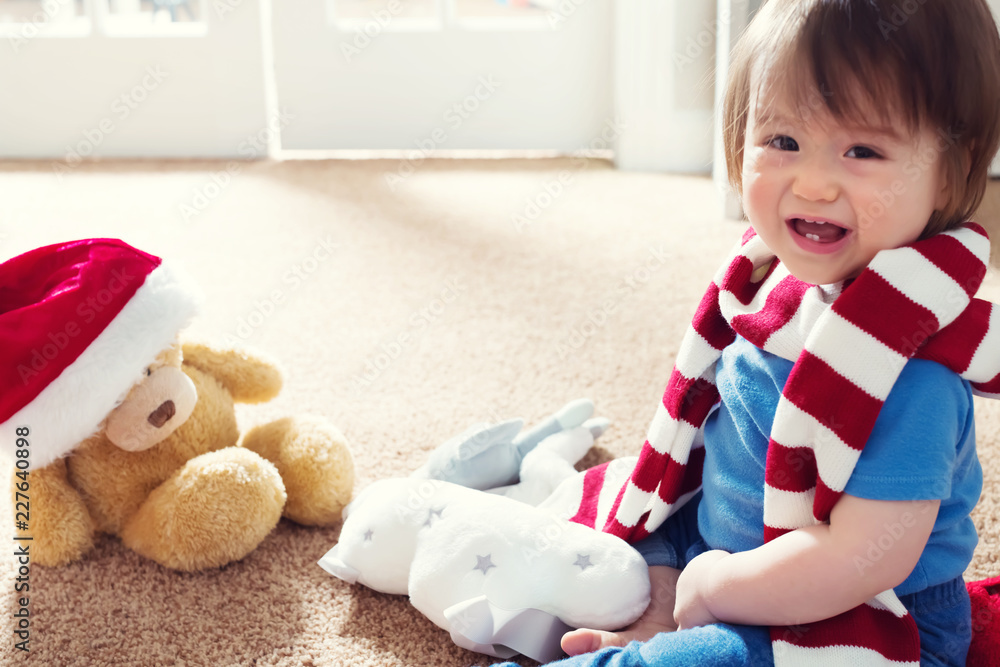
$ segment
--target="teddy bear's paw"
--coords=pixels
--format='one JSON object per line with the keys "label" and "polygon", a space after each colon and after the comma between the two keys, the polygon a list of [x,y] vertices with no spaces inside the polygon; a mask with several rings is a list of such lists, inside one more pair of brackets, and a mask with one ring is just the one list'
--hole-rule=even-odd
{"label": "teddy bear's paw", "polygon": [[61,459],[39,470],[32,471],[26,481],[15,477],[12,482],[12,499],[16,510],[22,509],[17,506],[19,486],[30,493],[30,507],[24,507],[29,513],[30,530],[18,536],[31,537],[30,541],[21,542],[29,550],[31,563],[50,567],[61,566],[79,559],[93,547],[93,525],[83,500],[67,480],[65,461]]}
{"label": "teddy bear's paw", "polygon": [[258,546],[279,521],[286,499],[285,487],[275,467],[255,453],[239,447],[229,447],[193,458],[180,470],[154,490],[139,509],[127,522],[121,534],[124,543],[137,552],[167,567],[188,571],[220,566],[241,559]]}
{"label": "teddy bear's paw", "polygon": [[243,446],[259,454],[274,464],[283,479],[288,496],[284,512],[285,517],[303,525],[327,525],[339,521],[344,507],[351,499],[354,480],[354,463],[347,441],[337,428],[324,418],[303,416],[278,420],[252,429],[244,438]]}

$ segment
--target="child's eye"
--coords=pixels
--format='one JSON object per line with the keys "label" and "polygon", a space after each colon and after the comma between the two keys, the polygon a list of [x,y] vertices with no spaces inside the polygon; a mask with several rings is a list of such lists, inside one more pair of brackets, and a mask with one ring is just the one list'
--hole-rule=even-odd
{"label": "child's eye", "polygon": [[854,146],[847,151],[846,156],[861,159],[867,159],[880,158],[881,156],[877,152],[870,148],[865,146]]}
{"label": "child's eye", "polygon": [[798,151],[799,149],[797,142],[792,138],[786,135],[779,135],[768,140],[767,145],[782,151]]}

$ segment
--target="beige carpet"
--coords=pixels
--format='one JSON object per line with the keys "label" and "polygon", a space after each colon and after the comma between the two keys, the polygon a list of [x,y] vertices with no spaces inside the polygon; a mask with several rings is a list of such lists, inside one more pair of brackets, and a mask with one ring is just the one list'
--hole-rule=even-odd
{"label": "beige carpet", "polygon": [[[153,253],[184,260],[209,297],[196,329],[200,335],[237,336],[277,357],[287,369],[285,392],[273,403],[239,410],[244,427],[298,411],[325,415],[339,425],[353,445],[359,489],[376,479],[409,474],[433,447],[472,423],[521,416],[535,421],[574,397],[589,396],[614,424],[585,463],[637,452],[662,390],[685,325],[716,264],[745,227],[720,217],[711,183],[703,178],[619,173],[601,161],[429,161],[390,190],[385,175],[399,173],[399,162],[296,162],[241,165],[227,180],[224,163],[110,163],[76,167],[58,179],[49,164],[0,164],[0,260],[50,242],[90,236],[117,236]],[[490,663],[481,656],[458,649],[403,598],[383,595],[333,579],[314,563],[337,539],[339,528],[309,529],[283,521],[258,550],[238,564],[198,574],[172,573],[127,551],[108,537],[85,560],[57,570],[31,569],[31,664],[59,666],[140,665],[212,665],[459,666]],[[988,483],[975,517],[983,537],[968,575],[975,579],[999,573],[1000,404],[978,403],[979,448]],[[13,599],[12,522],[2,514],[2,663],[19,664],[9,627]],[[993,274],[982,294],[1000,300],[1000,280]],[[989,218],[1000,218],[1000,204],[988,203]]]}

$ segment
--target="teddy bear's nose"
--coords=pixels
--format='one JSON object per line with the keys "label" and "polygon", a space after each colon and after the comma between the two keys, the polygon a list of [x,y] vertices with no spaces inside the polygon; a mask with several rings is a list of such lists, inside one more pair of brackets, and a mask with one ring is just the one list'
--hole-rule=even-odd
{"label": "teddy bear's nose", "polygon": [[167,400],[160,405],[156,410],[149,414],[147,419],[150,424],[157,428],[161,428],[165,424],[176,414],[176,408],[173,400]]}

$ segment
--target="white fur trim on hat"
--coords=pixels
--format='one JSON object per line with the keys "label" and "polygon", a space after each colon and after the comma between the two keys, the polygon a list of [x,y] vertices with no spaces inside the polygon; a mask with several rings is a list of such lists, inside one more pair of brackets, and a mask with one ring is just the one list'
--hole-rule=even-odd
{"label": "white fur trim on hat", "polygon": [[32,401],[0,426],[0,440],[13,446],[17,427],[29,427],[29,469],[39,469],[69,453],[81,442],[95,433],[107,416],[124,398],[133,385],[142,379],[145,369],[176,339],[177,335],[193,318],[200,300],[200,290],[184,272],[164,261],[149,274],[133,296],[112,321],[74,361]]}

